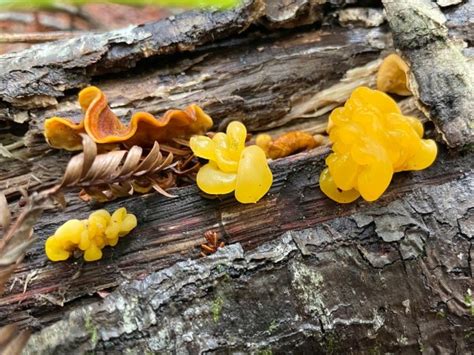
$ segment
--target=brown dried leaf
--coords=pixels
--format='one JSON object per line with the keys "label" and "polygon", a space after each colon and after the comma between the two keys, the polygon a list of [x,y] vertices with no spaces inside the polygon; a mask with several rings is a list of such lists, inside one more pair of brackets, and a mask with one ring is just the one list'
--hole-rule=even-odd
{"label": "brown dried leaf", "polygon": [[[169,153],[167,157],[158,165],[159,164],[154,164],[158,166],[156,166],[151,168],[150,171],[151,172],[157,172],[162,170],[167,167],[171,165],[172,162],[174,157],[172,153]],[[162,160],[162,155],[161,158]]]}
{"label": "brown dried leaf", "polygon": [[4,344],[5,346],[15,334],[17,330],[15,326],[13,325],[9,325],[2,327],[0,330],[0,349],[3,348]]}
{"label": "brown dried leaf", "polygon": [[[139,185],[144,187],[142,191],[147,192],[147,186],[152,187],[159,192],[168,197],[173,197],[164,191],[167,186],[160,183],[160,177],[165,169],[172,164],[174,156],[171,152],[164,159],[160,150],[160,146],[157,141],[147,155],[143,156],[143,148],[134,145],[129,151],[123,150],[113,151],[97,155],[97,149],[95,144],[88,136],[82,135],[84,152],[72,158],[67,167],[60,187],[82,187],[87,195],[99,201],[106,201],[118,197],[128,196],[134,193],[134,182],[140,181]],[[143,180],[147,183],[143,186]]]}
{"label": "brown dried leaf", "polygon": [[125,176],[127,176],[133,173],[135,168],[139,163],[142,156],[143,150],[141,147],[137,146],[133,146],[129,151],[128,153],[125,161],[120,172],[120,175]]}
{"label": "brown dried leaf", "polygon": [[92,165],[97,155],[97,146],[91,137],[90,137],[86,134],[81,134],[82,140],[84,157],[83,161],[82,166],[81,176],[83,176],[88,172]]}
{"label": "brown dried leaf", "polygon": [[0,260],[0,267],[8,266],[17,262],[17,260],[21,259],[25,252],[34,241],[34,239],[27,239],[19,242],[13,243],[9,243],[8,246],[1,251]]}
{"label": "brown dried leaf", "polygon": [[9,279],[11,275],[15,269],[16,268],[16,264],[13,264],[7,267],[0,267],[0,294],[4,293],[3,292],[4,287],[6,283]]}
{"label": "brown dried leaf", "polygon": [[18,263],[23,259],[26,251],[33,242],[32,235],[33,231],[33,227],[36,221],[41,215],[44,209],[48,206],[47,202],[49,202],[51,197],[57,192],[58,188],[53,188],[40,193],[36,193],[30,197],[26,197],[26,204],[14,224],[13,223],[0,240],[0,293],[2,293],[5,284]]}
{"label": "brown dried leaf", "polygon": [[152,186],[154,190],[163,195],[170,198],[174,198],[178,196],[175,195],[172,195],[168,193],[160,186],[158,182],[152,180]]}
{"label": "brown dried leaf", "polygon": [[128,152],[121,150],[123,151],[113,151],[105,154],[101,154],[97,156],[88,172],[81,180],[89,181],[104,180],[113,180],[120,172],[118,168],[125,155]]}
{"label": "brown dried leaf", "polygon": [[149,171],[153,171],[157,163],[161,163],[162,157],[162,155],[160,151],[159,145],[156,141],[153,147],[147,156],[139,165],[135,170],[136,172],[135,176],[140,176],[145,174]]}

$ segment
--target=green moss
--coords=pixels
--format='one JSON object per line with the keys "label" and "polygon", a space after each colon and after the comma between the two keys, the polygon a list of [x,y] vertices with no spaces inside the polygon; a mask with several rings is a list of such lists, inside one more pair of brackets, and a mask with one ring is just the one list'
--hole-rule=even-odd
{"label": "green moss", "polygon": [[258,350],[256,354],[259,355],[272,355],[273,353],[271,349],[272,348],[264,348],[266,349],[262,349]]}
{"label": "green moss", "polygon": [[373,347],[369,349],[368,350],[368,354],[371,355],[378,355],[382,354],[382,353],[378,345],[377,345]]}
{"label": "green moss", "polygon": [[217,296],[214,300],[211,305],[211,311],[214,322],[218,322],[221,316],[221,313],[224,302],[224,300],[221,296]]}
{"label": "green moss", "polygon": [[336,339],[334,334],[330,333],[325,338],[325,350],[326,354],[330,354],[330,355],[338,353],[337,352],[337,346]]}
{"label": "green moss", "polygon": [[92,322],[92,320],[90,316],[88,315],[85,320],[85,328],[89,334],[91,343],[94,345],[97,343],[98,337],[98,332],[97,328]]}
{"label": "green moss", "polygon": [[268,332],[271,333],[272,333],[278,328],[278,324],[276,320],[272,320],[272,321],[269,326],[268,328]]}
{"label": "green moss", "polygon": [[474,341],[474,330],[468,330],[470,331],[465,331],[464,338],[465,339],[469,341]]}
{"label": "green moss", "polygon": [[466,306],[470,308],[470,312],[471,316],[474,316],[474,302],[472,293],[471,289],[468,289],[466,294],[464,297],[464,302]]}
{"label": "green moss", "polygon": [[218,264],[215,268],[217,272],[218,273],[222,273],[226,271],[226,266],[222,264]]}

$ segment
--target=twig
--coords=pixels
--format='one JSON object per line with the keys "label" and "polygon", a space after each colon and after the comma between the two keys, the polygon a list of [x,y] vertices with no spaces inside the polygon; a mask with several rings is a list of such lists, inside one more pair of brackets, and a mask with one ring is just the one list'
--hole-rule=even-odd
{"label": "twig", "polygon": [[0,43],[37,43],[54,41],[63,39],[67,39],[72,38],[85,34],[87,32],[79,31],[72,32],[64,31],[56,31],[54,32],[48,32],[22,33],[0,34]]}

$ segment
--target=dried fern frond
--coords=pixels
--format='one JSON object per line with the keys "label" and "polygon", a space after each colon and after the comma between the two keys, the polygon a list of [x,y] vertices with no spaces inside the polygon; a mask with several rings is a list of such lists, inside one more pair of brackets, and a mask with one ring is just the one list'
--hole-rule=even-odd
{"label": "dried fern frond", "polygon": [[[48,207],[51,196],[57,192],[57,188],[53,188],[40,193],[36,193],[27,198],[25,206],[16,220],[4,234],[0,241],[0,293],[2,293],[4,285],[17,265],[23,258],[27,250],[34,240],[32,237],[33,231],[33,227],[36,221],[41,215],[44,209]],[[2,207],[2,215],[8,208],[7,204]],[[0,200],[5,200],[3,194],[0,194]]]}
{"label": "dried fern frond", "polygon": [[[3,293],[5,284],[8,280],[17,266],[23,259],[27,250],[34,241],[33,234],[33,227],[37,220],[45,209],[51,205],[49,203],[58,191],[58,187],[54,187],[26,198],[26,204],[16,220],[13,224],[9,225],[11,215],[9,209],[7,201],[4,194],[0,193],[0,215],[3,228],[9,227],[0,240],[0,295]],[[0,354],[16,355],[21,353],[31,334],[27,331],[21,331],[14,325],[8,325],[0,329]]]}
{"label": "dried fern frond", "polygon": [[71,187],[81,187],[91,197],[100,201],[107,201],[119,197],[129,196],[135,192],[147,192],[153,189],[168,197],[175,197],[164,190],[174,185],[174,181],[170,181],[169,172],[163,171],[171,166],[175,157],[171,151],[164,158],[162,154],[159,143],[155,142],[153,147],[144,157],[142,147],[134,146],[127,150],[119,150],[101,154],[97,154],[97,145],[89,136],[82,134],[83,153],[76,155],[69,161],[62,181],[58,188]]}

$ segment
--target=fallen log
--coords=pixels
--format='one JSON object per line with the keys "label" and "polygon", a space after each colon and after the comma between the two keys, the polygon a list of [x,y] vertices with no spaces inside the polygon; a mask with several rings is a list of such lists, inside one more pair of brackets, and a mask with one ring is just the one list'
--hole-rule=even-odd
{"label": "fallen log", "polygon": [[[317,352],[414,351],[465,352],[472,345],[469,298],[472,283],[472,156],[467,152],[446,150],[442,144],[436,164],[426,171],[397,174],[388,192],[376,203],[357,202],[349,205],[337,205],[320,193],[317,183],[328,149],[322,148],[271,162],[275,180],[270,193],[256,205],[239,205],[229,196],[208,201],[193,185],[172,189],[177,199],[165,199],[154,194],[138,196],[101,205],[85,204],[72,193],[67,195],[69,206],[62,212],[48,210],[39,221],[35,231],[38,238],[0,297],[0,325],[14,322],[35,332],[26,352],[52,353],[81,350],[166,352],[233,351]],[[129,116],[132,111],[143,110],[158,115],[169,108],[197,102],[215,119],[215,129],[222,129],[232,118],[244,121],[252,132],[285,130],[300,126],[313,133],[324,131],[330,105],[341,104],[334,101],[308,115],[305,104],[318,93],[347,83],[348,76],[367,86],[373,85],[378,59],[393,49],[387,27],[340,27],[332,22],[334,12],[344,1],[296,1],[288,12],[260,1],[247,2],[243,9],[224,14],[189,14],[146,27],[172,29],[180,21],[207,21],[209,32],[220,34],[213,38],[189,26],[169,48],[155,41],[149,58],[138,40],[105,47],[106,54],[88,62],[86,53],[70,54],[72,42],[62,42],[34,48],[62,52],[67,57],[62,63],[47,60],[38,67],[30,68],[24,63],[35,52],[23,52],[7,56],[16,64],[1,71],[0,118],[6,125],[0,132],[0,143],[8,147],[0,167],[0,189],[6,192],[13,210],[19,202],[20,188],[43,189],[58,181],[71,154],[50,150],[41,135],[43,119],[56,115],[78,119],[81,114],[76,102],[77,89],[90,83],[101,86],[118,116]],[[93,209],[104,207],[110,210],[122,205],[139,216],[139,227],[97,263],[74,261],[52,264],[45,259],[43,247],[45,239],[68,218],[85,218]],[[217,255],[197,260],[205,231],[217,231],[228,246]],[[469,12],[447,9],[449,31],[468,41],[469,28],[463,21]],[[35,73],[20,85],[8,80],[15,71]],[[55,77],[41,76],[42,70],[60,67]],[[349,76],[350,69],[368,70],[362,77]],[[113,32],[91,38],[113,39]],[[38,88],[31,85],[45,77]],[[464,9],[470,4],[464,3],[455,9]],[[144,42],[157,39],[153,35]]]}

